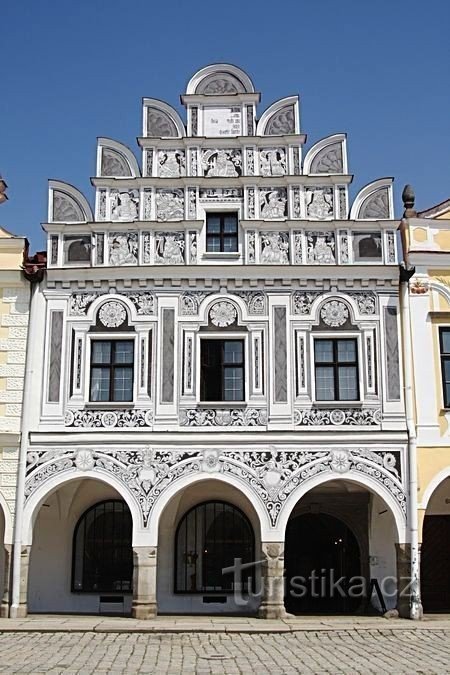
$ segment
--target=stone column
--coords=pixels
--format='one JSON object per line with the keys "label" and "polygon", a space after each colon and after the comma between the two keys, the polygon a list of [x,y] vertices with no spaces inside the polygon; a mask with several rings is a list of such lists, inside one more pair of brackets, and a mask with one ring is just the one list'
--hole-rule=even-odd
{"label": "stone column", "polygon": [[12,550],[12,544],[4,544],[4,583],[3,596],[1,600],[0,611],[0,618],[6,618],[9,616],[10,596],[10,584],[11,572]]}
{"label": "stone column", "polygon": [[27,616],[28,612],[27,600],[28,588],[29,564],[30,560],[31,546],[22,546],[21,549],[20,564],[19,587],[19,605],[17,606],[11,605],[10,612],[10,618],[23,618]]}
{"label": "stone column", "polygon": [[261,568],[262,596],[261,603],[258,612],[259,618],[274,619],[285,618],[287,615],[284,604],[284,543],[262,543],[262,570]]}
{"label": "stone column", "polygon": [[138,546],[140,547],[133,547],[133,559],[134,563],[133,578],[133,592],[132,617],[139,619],[149,619],[154,618],[157,614],[156,585],[157,563],[157,547]]}
{"label": "stone column", "polygon": [[395,543],[396,551],[397,586],[397,608],[400,617],[406,618],[410,618],[410,585],[409,587],[411,576],[411,548],[409,543]]}

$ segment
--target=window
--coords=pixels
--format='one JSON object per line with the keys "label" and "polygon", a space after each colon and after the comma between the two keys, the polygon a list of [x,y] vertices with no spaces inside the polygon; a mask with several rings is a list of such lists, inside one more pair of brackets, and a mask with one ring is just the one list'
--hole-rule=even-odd
{"label": "window", "polygon": [[130,340],[91,340],[91,367],[90,400],[94,402],[128,402],[133,400],[134,341]]}
{"label": "window", "polygon": [[[254,539],[252,527],[247,517],[237,508],[227,502],[209,501],[198,505],[186,513],[178,525],[176,535],[175,558],[175,592],[190,593],[203,593],[232,592],[235,587],[235,577],[233,573],[222,573],[224,568],[234,566],[237,557],[243,565],[254,561]],[[253,565],[242,571],[242,575],[237,582],[244,592],[251,590],[253,583]]]}
{"label": "window", "polygon": [[206,213],[206,252],[238,252],[238,220],[237,213]]}
{"label": "window", "polygon": [[440,344],[441,364],[442,376],[443,394],[444,408],[450,408],[450,328],[440,328],[439,330]]}
{"label": "window", "polygon": [[366,232],[353,232],[353,242],[354,258],[355,262],[376,262],[382,260],[382,245],[381,232],[364,231]]}
{"label": "window", "polygon": [[81,236],[65,236],[63,244],[64,258],[65,263],[69,263],[90,262],[91,258],[91,239],[90,235],[85,235]]}
{"label": "window", "polygon": [[315,339],[314,344],[315,374],[316,401],[355,401],[359,399],[357,352],[356,339]]}
{"label": "window", "polygon": [[206,401],[244,401],[244,340],[237,340],[201,339],[201,400]]}
{"label": "window", "polygon": [[80,519],[75,529],[73,545],[72,591],[87,592],[104,592],[131,591],[132,587],[133,562],[132,557],[132,518],[128,507],[122,500],[110,500],[98,503],[86,511]]}

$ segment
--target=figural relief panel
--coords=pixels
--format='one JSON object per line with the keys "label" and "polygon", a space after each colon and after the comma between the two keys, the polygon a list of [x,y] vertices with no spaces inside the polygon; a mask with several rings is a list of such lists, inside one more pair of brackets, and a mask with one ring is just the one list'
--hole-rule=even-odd
{"label": "figural relief panel", "polygon": [[335,234],[331,231],[309,231],[306,233],[307,243],[307,264],[335,264]]}
{"label": "figural relief panel", "polygon": [[312,219],[322,220],[332,218],[334,213],[333,208],[333,187],[306,187],[306,202],[307,216]]}
{"label": "figural relief panel", "polygon": [[186,162],[184,150],[159,150],[158,157],[159,177],[164,178],[177,178],[186,175]]}
{"label": "figural relief panel", "polygon": [[289,264],[289,232],[284,232],[273,231],[261,233],[261,247],[260,262],[264,264]]}
{"label": "figural relief panel", "polygon": [[176,265],[184,264],[184,259],[185,239],[184,232],[155,232],[155,264]]}
{"label": "figural relief panel", "polygon": [[156,192],[156,214],[157,220],[163,221],[178,220],[184,220],[184,190],[180,189],[167,190],[163,189],[158,189]]}
{"label": "figural relief panel", "polygon": [[268,189],[259,189],[260,215],[262,219],[281,219],[286,217],[287,213],[287,193],[286,188],[272,188]]}
{"label": "figural relief panel", "polygon": [[242,175],[242,155],[240,150],[236,149],[224,150],[226,149],[209,149],[202,152],[202,165],[205,177],[238,177]]}
{"label": "figural relief panel", "polygon": [[259,158],[260,160],[260,174],[263,176],[284,176],[286,173],[286,153],[285,148],[269,148],[260,150]]}
{"label": "figural relief panel", "polygon": [[138,262],[138,232],[108,232],[109,254],[109,264],[113,266],[130,265],[136,265]]}
{"label": "figural relief panel", "polygon": [[110,191],[110,205],[111,221],[132,222],[138,219],[139,207],[139,194],[138,190],[121,191],[114,189]]}

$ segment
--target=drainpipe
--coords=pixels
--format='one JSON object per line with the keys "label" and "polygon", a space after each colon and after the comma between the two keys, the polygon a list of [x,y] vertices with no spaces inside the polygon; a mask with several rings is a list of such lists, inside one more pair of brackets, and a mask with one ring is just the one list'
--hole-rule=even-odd
{"label": "drainpipe", "polygon": [[18,618],[20,614],[20,589],[22,537],[24,502],[24,493],[26,474],[26,466],[28,439],[30,427],[29,421],[33,384],[33,331],[37,317],[37,298],[39,283],[37,279],[29,279],[31,283],[30,309],[26,349],[26,364],[24,378],[24,387],[21,422],[21,431],[16,491],[14,529],[14,538],[12,568],[12,601],[10,612],[10,618]]}
{"label": "drainpipe", "polygon": [[407,230],[407,218],[417,216],[414,207],[414,194],[411,186],[406,186],[402,195],[405,208],[404,215],[400,227],[402,238],[404,261],[400,266],[400,294],[401,322],[403,341],[404,382],[405,408],[408,438],[409,508],[408,513],[410,537],[411,557],[410,574],[411,578],[410,595],[410,620],[420,620],[423,615],[420,584],[420,556],[418,534],[418,502],[417,498],[418,490],[417,463],[417,441],[413,387],[414,382],[411,329],[411,320],[409,296],[409,281],[415,272],[415,268],[408,265],[407,261],[408,253],[408,243],[405,235]]}

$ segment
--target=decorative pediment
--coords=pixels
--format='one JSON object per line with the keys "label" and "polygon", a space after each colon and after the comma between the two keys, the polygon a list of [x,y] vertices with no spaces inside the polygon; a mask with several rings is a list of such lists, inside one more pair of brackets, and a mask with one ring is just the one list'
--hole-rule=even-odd
{"label": "decorative pediment", "polygon": [[383,178],[368,184],[357,195],[351,209],[350,218],[355,219],[377,220],[382,219],[390,219],[394,217],[393,211],[392,188],[393,178]]}
{"label": "decorative pediment", "polygon": [[144,128],[143,130],[144,136],[158,138],[178,138],[185,136],[185,129],[182,121],[176,110],[166,103],[153,99],[144,99]]}
{"label": "decorative pediment", "polygon": [[305,157],[303,170],[305,174],[347,174],[346,139],[345,134],[336,134],[321,140],[313,146],[308,152]]}
{"label": "decorative pediment", "polygon": [[98,138],[97,163],[97,175],[108,177],[133,177],[140,176],[140,170],[138,164],[134,155],[128,147],[114,140],[105,138]]}
{"label": "decorative pediment", "polygon": [[82,193],[69,184],[59,181],[49,181],[49,199],[48,222],[88,222],[93,220],[93,216],[89,204]]}
{"label": "decorative pediment", "polygon": [[275,135],[275,136],[299,133],[298,110],[298,98],[294,96],[279,100],[271,105],[263,114],[258,124],[257,135],[266,136]]}
{"label": "decorative pediment", "polygon": [[230,64],[212,64],[196,72],[187,85],[186,94],[207,95],[213,96],[218,95],[230,95],[244,93],[254,93],[254,87],[252,82],[248,75],[241,69]]}

